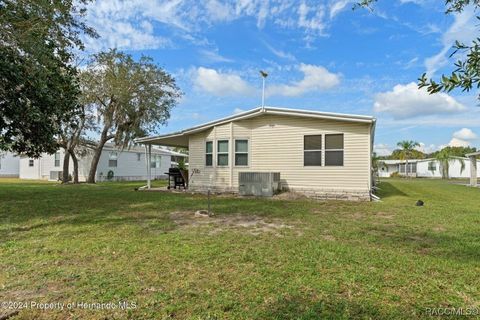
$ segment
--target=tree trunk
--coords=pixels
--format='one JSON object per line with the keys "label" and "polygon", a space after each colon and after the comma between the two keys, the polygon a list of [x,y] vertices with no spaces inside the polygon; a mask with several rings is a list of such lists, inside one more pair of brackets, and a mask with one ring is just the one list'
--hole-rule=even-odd
{"label": "tree trunk", "polygon": [[62,182],[62,184],[68,183],[69,179],[69,167],[70,153],[65,150],[64,158],[63,163]]}
{"label": "tree trunk", "polygon": [[73,151],[69,151],[70,154],[72,158],[73,166],[73,182],[74,184],[78,184],[79,183],[78,170],[78,160],[74,152]]}
{"label": "tree trunk", "polygon": [[104,145],[107,142],[100,140],[99,144],[95,150],[94,149],[94,153],[90,167],[87,183],[95,183],[96,174],[97,168],[101,155]]}

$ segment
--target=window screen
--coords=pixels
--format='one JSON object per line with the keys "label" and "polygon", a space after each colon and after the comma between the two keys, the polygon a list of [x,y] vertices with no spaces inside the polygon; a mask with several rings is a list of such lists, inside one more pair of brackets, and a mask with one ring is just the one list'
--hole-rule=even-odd
{"label": "window screen", "polygon": [[229,141],[227,140],[220,140],[218,141],[217,152],[217,165],[220,166],[228,166],[228,151],[229,145],[228,147]]}
{"label": "window screen", "polygon": [[160,168],[161,166],[161,155],[152,155],[151,160],[151,168]]}
{"label": "window screen", "polygon": [[54,156],[54,165],[55,167],[59,167],[60,165],[60,153],[58,152],[56,152]]}
{"label": "window screen", "polygon": [[235,140],[235,165],[238,166],[247,166],[248,164],[248,140]]}
{"label": "window screen", "polygon": [[207,141],[206,143],[205,160],[205,165],[208,166],[212,166],[213,164],[213,142],[211,141]]}
{"label": "window screen", "polygon": [[117,167],[117,159],[118,155],[117,152],[111,152],[109,156],[109,167]]}
{"label": "window screen", "polygon": [[329,134],[325,136],[325,166],[344,166],[344,134]]}
{"label": "window screen", "polygon": [[304,166],[321,166],[322,162],[321,157],[322,159],[322,135],[310,135],[308,136],[304,136]]}

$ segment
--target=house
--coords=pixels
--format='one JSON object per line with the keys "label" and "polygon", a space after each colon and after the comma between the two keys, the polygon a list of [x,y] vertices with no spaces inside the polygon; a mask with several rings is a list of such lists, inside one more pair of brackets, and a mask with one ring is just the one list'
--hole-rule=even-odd
{"label": "house", "polygon": [[[408,167],[406,167],[406,160],[381,160],[378,167],[378,177],[390,177],[393,173],[397,173],[400,175],[406,175],[405,170],[407,171],[409,176],[424,178],[442,178],[442,167],[440,161],[433,158],[427,159],[414,159],[408,160]],[[453,157],[449,163],[449,171],[448,169],[449,178],[470,178],[470,162],[468,158],[458,157]],[[462,168],[462,160],[463,162],[463,171]],[[478,164],[480,160],[476,160]]]}
{"label": "house", "polygon": [[422,159],[409,159],[408,162],[408,166],[406,163],[407,161],[403,160],[393,159],[395,160],[380,160],[378,167],[378,177],[391,177],[393,174],[406,175],[407,171],[409,176],[416,176],[417,170],[417,163]]}
{"label": "house", "polygon": [[19,175],[19,157],[16,155],[10,152],[0,152],[0,177],[18,177]]}
{"label": "house", "polygon": [[[106,144],[103,149],[97,168],[96,181],[115,180],[146,180],[147,176],[145,153],[145,148],[139,146],[135,146],[123,150],[111,144]],[[46,154],[39,158],[35,159],[24,157],[20,158],[20,179],[28,179],[59,180],[62,176],[64,154],[64,150],[60,149],[59,151],[51,155]],[[160,179],[168,177],[165,174],[171,166],[176,164],[175,160],[186,157],[186,155],[162,148],[154,148],[151,153],[151,170],[153,179]],[[89,152],[86,156],[79,158],[79,181],[86,181],[88,175],[93,153]],[[70,161],[69,169],[71,175],[73,171],[73,163]]]}
{"label": "house", "polygon": [[372,183],[371,159],[375,125],[375,118],[368,116],[342,114],[268,107],[258,108],[177,132],[163,135],[137,139],[136,142],[149,146],[156,145],[186,147],[189,151],[189,188],[195,191],[213,190],[220,192],[239,192],[239,172],[280,172],[280,184],[282,189],[300,192],[315,198],[333,198],[369,200]]}

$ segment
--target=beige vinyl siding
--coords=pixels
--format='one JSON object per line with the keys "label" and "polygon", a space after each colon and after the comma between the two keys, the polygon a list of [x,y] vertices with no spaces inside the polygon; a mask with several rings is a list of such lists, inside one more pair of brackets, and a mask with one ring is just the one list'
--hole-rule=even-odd
{"label": "beige vinyl siding", "polygon": [[[242,171],[265,171],[280,172],[283,186],[292,189],[299,189],[353,191],[365,192],[369,190],[370,136],[370,124],[299,117],[272,115],[264,115],[249,119],[225,124],[203,132],[190,136],[190,168],[200,170],[191,181],[191,186],[198,186],[215,185],[219,187],[229,189],[231,176],[233,190],[238,189],[238,173]],[[305,167],[303,160],[303,135],[313,135],[322,134],[323,147],[325,143],[324,134],[344,133],[344,165],[339,167],[331,166],[323,166]],[[205,140],[232,139],[229,143],[229,168],[216,168],[216,141],[214,145],[214,166],[210,168],[204,168]],[[240,139],[249,139],[249,167],[234,167],[233,143],[235,138]],[[324,161],[325,152],[321,153]]]}

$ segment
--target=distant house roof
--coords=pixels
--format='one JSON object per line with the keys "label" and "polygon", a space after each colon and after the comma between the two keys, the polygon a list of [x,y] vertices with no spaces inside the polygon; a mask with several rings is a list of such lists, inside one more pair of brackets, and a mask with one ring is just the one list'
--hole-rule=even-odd
{"label": "distant house roof", "polygon": [[149,137],[139,138],[134,141],[137,143],[147,143],[169,145],[175,145],[188,146],[188,142],[187,135],[202,131],[217,125],[228,123],[232,121],[251,118],[266,114],[303,117],[333,120],[340,121],[375,124],[376,120],[374,117],[361,115],[345,114],[305,110],[304,110],[270,107],[261,107],[216,120],[180,131],[167,134]]}
{"label": "distant house roof", "polygon": [[476,156],[480,156],[480,151],[477,152],[466,154],[467,157]]}
{"label": "distant house roof", "polygon": [[[391,159],[387,160],[380,160],[378,161],[387,164],[397,164],[406,163],[406,160],[394,159]],[[435,160],[430,158],[428,159],[409,159],[408,162],[411,163],[415,163],[419,162]]]}
{"label": "distant house roof", "polygon": [[[103,150],[111,151],[128,152],[145,153],[145,147],[136,145],[124,148],[118,147],[111,143],[106,143]],[[183,157],[188,157],[188,155],[161,147],[152,147],[152,154],[168,155],[172,156]]]}
{"label": "distant house roof", "polygon": [[[379,162],[381,162],[385,164],[399,164],[407,162],[405,161],[407,160],[394,159],[391,159],[387,160],[379,160]],[[409,159],[408,162],[411,163],[415,163],[429,161],[438,161],[437,159],[433,158],[427,158],[425,159]],[[453,156],[450,158],[455,159],[464,160],[464,161],[469,159],[465,157],[461,157]]]}

